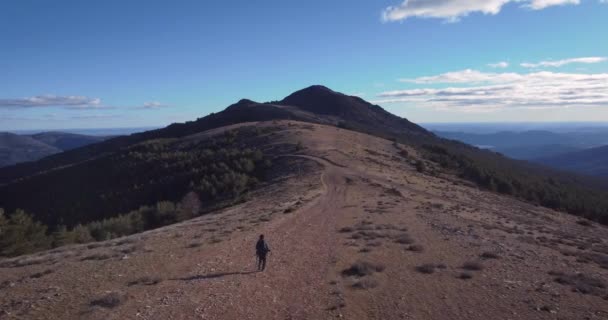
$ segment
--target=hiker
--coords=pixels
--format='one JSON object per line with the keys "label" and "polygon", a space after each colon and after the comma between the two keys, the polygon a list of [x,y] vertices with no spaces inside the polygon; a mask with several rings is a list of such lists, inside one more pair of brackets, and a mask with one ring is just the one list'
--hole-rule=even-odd
{"label": "hiker", "polygon": [[269,246],[267,244],[264,239],[264,235],[260,235],[259,239],[256,244],[256,249],[257,263],[258,271],[262,271],[265,269],[266,263],[266,257],[268,253],[269,252],[270,252]]}

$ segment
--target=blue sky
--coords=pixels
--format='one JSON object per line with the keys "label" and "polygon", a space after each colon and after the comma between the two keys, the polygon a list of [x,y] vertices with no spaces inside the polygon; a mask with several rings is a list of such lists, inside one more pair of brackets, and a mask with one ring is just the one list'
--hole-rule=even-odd
{"label": "blue sky", "polygon": [[195,119],[220,110],[241,98],[265,101],[280,99],[293,91],[314,84],[319,84],[378,103],[390,111],[417,122],[588,121],[608,121],[608,40],[608,3],[604,0],[500,0],[284,1],[64,1],[21,0],[0,2],[0,130],[159,126]]}

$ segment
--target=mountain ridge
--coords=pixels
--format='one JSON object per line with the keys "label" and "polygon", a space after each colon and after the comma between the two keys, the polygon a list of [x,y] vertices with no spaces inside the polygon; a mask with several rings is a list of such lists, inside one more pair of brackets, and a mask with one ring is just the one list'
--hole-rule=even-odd
{"label": "mountain ridge", "polygon": [[[118,137],[48,157],[39,162],[16,165],[0,169],[0,185],[40,172],[82,161],[146,140],[164,138],[177,138],[204,131],[228,125],[245,122],[287,119],[324,124],[336,125],[355,130],[366,132],[370,132],[387,137],[394,137],[400,135],[434,136],[433,134],[403,118],[391,114],[380,107],[369,103],[357,97],[348,96],[319,85],[314,85],[291,94],[281,101],[261,103],[246,99],[242,99],[219,112],[210,114],[201,118],[183,123],[174,123],[166,127],[125,136]],[[319,102],[326,114],[316,114],[311,106],[311,93],[315,104]],[[373,115],[371,122],[361,115]],[[323,93],[321,98],[316,97],[315,93]],[[339,113],[346,117],[340,118],[335,117]],[[352,110],[346,107],[350,104],[354,104]]]}
{"label": "mountain ridge", "polygon": [[86,135],[54,131],[42,132],[34,134],[17,134],[6,132],[0,132],[0,167],[8,166],[24,162],[31,162],[48,156],[102,141],[109,137],[103,137]]}
{"label": "mountain ridge", "polygon": [[557,169],[570,171],[592,176],[608,177],[608,146],[601,146],[577,151],[560,154],[553,156],[534,159],[534,161]]}

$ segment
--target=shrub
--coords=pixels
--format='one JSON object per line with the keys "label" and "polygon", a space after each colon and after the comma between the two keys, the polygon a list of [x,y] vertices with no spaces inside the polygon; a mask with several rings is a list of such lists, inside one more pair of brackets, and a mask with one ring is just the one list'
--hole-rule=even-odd
{"label": "shrub", "polygon": [[434,264],[427,263],[416,267],[415,269],[419,272],[425,274],[431,274],[435,272],[436,265]]}
{"label": "shrub", "polygon": [[581,220],[577,220],[576,223],[583,226],[589,227],[593,226],[591,222],[589,220],[583,219],[579,219]]}
{"label": "shrub", "polygon": [[396,243],[403,244],[410,244],[414,243],[414,240],[407,234],[402,234],[396,238],[395,241]]}
{"label": "shrub", "polygon": [[338,230],[340,231],[338,232],[343,233],[347,233],[352,232],[355,230],[351,227],[344,227]]}
{"label": "shrub", "polygon": [[483,269],[483,265],[481,263],[477,262],[465,262],[462,266],[463,269],[473,271],[479,271]]}
{"label": "shrub", "polygon": [[128,286],[139,285],[154,285],[159,283],[163,280],[159,277],[153,276],[154,277],[148,276],[144,276],[132,281],[127,284]]}
{"label": "shrub", "polygon": [[424,250],[423,246],[419,245],[411,245],[406,249],[409,251],[416,252],[420,252],[424,251]]}
{"label": "shrub", "polygon": [[415,163],[415,167],[418,172],[423,173],[425,170],[426,172],[426,166],[423,161],[419,160],[418,159]]}
{"label": "shrub", "polygon": [[370,278],[365,278],[357,280],[355,283],[353,283],[352,287],[356,289],[361,289],[365,290],[366,289],[370,289],[374,288],[378,286],[378,281],[374,279]]}
{"label": "shrub", "polygon": [[551,271],[548,273],[554,277],[554,281],[558,283],[563,285],[567,285],[571,287],[573,291],[582,293],[583,294],[590,294],[599,296],[604,295],[606,290],[607,286],[606,282],[604,280],[587,276],[581,273],[569,274],[557,271]]}
{"label": "shrub", "polygon": [[357,261],[350,267],[342,271],[342,276],[349,276],[362,277],[370,275],[376,272],[381,272],[385,270],[385,266],[381,264],[376,264],[368,262],[362,261]]}
{"label": "shrub", "polygon": [[6,219],[3,214],[0,222],[3,226],[0,235],[0,255],[5,256],[15,256],[30,253],[40,249],[45,249],[50,247],[51,243],[46,234],[47,227],[39,222],[33,220],[33,218],[22,210],[17,210]]}
{"label": "shrub", "polygon": [[90,305],[93,306],[99,306],[105,308],[113,308],[117,307],[123,303],[126,299],[126,296],[117,292],[111,292],[103,296],[98,299],[91,301]]}
{"label": "shrub", "polygon": [[499,257],[496,253],[490,252],[483,252],[480,256],[481,258],[486,259],[498,259]]}
{"label": "shrub", "polygon": [[472,278],[473,277],[472,274],[465,272],[461,273],[458,276],[459,279],[467,280]]}

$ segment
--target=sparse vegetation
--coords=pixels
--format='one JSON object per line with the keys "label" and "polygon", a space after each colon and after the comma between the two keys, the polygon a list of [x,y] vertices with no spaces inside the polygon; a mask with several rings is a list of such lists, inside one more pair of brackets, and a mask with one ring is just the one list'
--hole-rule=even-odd
{"label": "sparse vegetation", "polygon": [[424,162],[420,160],[417,160],[415,163],[415,167],[418,172],[422,173],[426,171],[426,166]]}
{"label": "sparse vegetation", "polygon": [[415,269],[419,272],[425,274],[431,274],[435,272],[436,265],[434,264],[428,263],[416,267]]}
{"label": "sparse vegetation", "polygon": [[481,263],[474,261],[468,261],[470,262],[465,262],[462,266],[463,269],[473,271],[479,271],[483,270],[483,266]]}
{"label": "sparse vegetation", "polygon": [[53,273],[54,271],[50,269],[46,269],[46,270],[39,272],[36,273],[31,275],[30,278],[40,278],[46,275]]}
{"label": "sparse vegetation", "polygon": [[424,251],[424,247],[421,245],[410,245],[407,249],[408,251],[417,252],[422,252]]}
{"label": "sparse vegetation", "polygon": [[112,255],[108,253],[95,253],[90,255],[89,255],[82,258],[81,260],[84,261],[91,260],[95,260],[99,261],[102,260],[106,260],[112,258]]}
{"label": "sparse vegetation", "polygon": [[385,267],[384,265],[363,261],[357,261],[348,268],[343,270],[342,273],[343,276],[349,276],[362,277],[366,276],[371,275],[375,272],[380,272],[384,271]]}
{"label": "sparse vegetation", "polygon": [[607,283],[604,280],[588,276],[581,273],[571,274],[566,273],[557,271],[550,271],[548,275],[554,276],[554,281],[560,284],[570,286],[574,292],[578,292],[584,294],[588,294],[601,296],[606,294]]}
{"label": "sparse vegetation", "polygon": [[467,280],[473,278],[473,275],[471,273],[465,272],[463,272],[459,274],[457,278],[460,279]]}
{"label": "sparse vegetation", "polygon": [[355,230],[351,227],[344,227],[338,230],[340,231],[338,232],[343,233],[349,233],[354,231]]}
{"label": "sparse vegetation", "polygon": [[359,279],[354,282],[352,286],[353,288],[358,289],[362,289],[362,290],[375,288],[379,285],[378,281],[372,278],[362,278],[364,279]]}
{"label": "sparse vegetation", "polygon": [[395,240],[396,243],[403,244],[410,244],[414,243],[414,241],[409,235],[404,233],[404,234],[399,235]]}
{"label": "sparse vegetation", "polygon": [[123,303],[126,299],[126,295],[116,292],[111,292],[106,294],[98,299],[91,301],[90,304],[92,306],[98,306],[100,307],[112,309],[117,307]]}
{"label": "sparse vegetation", "polygon": [[583,219],[579,219],[578,221],[577,219],[577,224],[587,227],[589,227],[593,226],[591,222],[589,220]]}
{"label": "sparse vegetation", "polygon": [[483,259],[497,259],[499,258],[498,254],[497,254],[493,252],[484,252],[479,256]]}
{"label": "sparse vegetation", "polygon": [[139,285],[154,285],[159,283],[163,280],[159,277],[155,276],[144,276],[140,278],[139,278],[128,283],[128,286]]}
{"label": "sparse vegetation", "polygon": [[444,141],[436,143],[420,145],[420,149],[426,158],[449,170],[487,190],[513,196],[529,202],[576,215],[604,224],[608,224],[608,193],[597,186],[597,183],[576,175],[563,173],[542,167],[515,161],[488,151],[484,151],[453,141]]}

